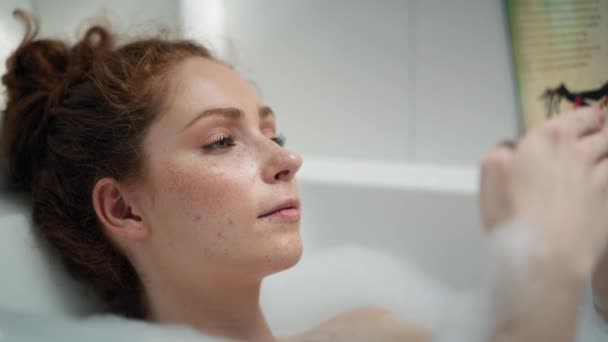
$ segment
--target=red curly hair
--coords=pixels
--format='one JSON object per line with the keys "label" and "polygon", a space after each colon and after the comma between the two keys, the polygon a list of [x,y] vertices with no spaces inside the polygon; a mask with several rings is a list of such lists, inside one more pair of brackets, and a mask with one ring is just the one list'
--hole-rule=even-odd
{"label": "red curly hair", "polygon": [[106,28],[99,26],[90,27],[81,39],[71,46],[63,41],[51,39],[37,39],[37,25],[26,13],[17,10],[13,13],[27,25],[24,39],[6,62],[7,70],[1,79],[7,90],[7,100],[0,140],[10,183],[17,191],[25,191],[31,195],[34,222],[46,238],[58,249],[69,272],[78,279],[92,286],[113,311],[131,317],[143,318],[146,313],[141,281],[129,260],[118,250],[104,234],[93,207],[92,191],[97,180],[106,177],[128,182],[134,180],[142,170],[142,139],[151,123],[159,114],[164,91],[163,85],[169,69],[183,59],[194,56],[215,59],[206,48],[191,41],[148,38],[117,46],[115,38]]}

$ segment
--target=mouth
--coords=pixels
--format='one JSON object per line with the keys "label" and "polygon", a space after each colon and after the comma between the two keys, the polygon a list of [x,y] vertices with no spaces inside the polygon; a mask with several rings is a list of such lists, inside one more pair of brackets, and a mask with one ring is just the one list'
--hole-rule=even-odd
{"label": "mouth", "polygon": [[269,221],[278,222],[299,222],[301,214],[300,211],[300,204],[299,200],[295,199],[288,199],[280,204],[265,212],[258,216],[258,219]]}

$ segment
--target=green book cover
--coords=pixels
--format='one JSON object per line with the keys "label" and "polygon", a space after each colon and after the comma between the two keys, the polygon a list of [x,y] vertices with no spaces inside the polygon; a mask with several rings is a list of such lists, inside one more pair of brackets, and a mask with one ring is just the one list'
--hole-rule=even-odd
{"label": "green book cover", "polygon": [[582,106],[605,106],[608,99],[608,0],[506,0],[506,7],[510,32],[523,129],[526,130],[554,115]]}

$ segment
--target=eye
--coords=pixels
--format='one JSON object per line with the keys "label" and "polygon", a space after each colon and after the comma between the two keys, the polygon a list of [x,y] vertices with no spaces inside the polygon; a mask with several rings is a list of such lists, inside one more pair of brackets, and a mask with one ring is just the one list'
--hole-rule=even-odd
{"label": "eye", "polygon": [[281,134],[276,137],[271,138],[276,144],[282,147],[284,147],[286,142],[286,137],[283,135]]}
{"label": "eye", "polygon": [[202,149],[208,151],[212,151],[226,149],[230,147],[235,146],[235,140],[233,136],[227,135],[223,135],[218,137],[211,143],[202,147]]}

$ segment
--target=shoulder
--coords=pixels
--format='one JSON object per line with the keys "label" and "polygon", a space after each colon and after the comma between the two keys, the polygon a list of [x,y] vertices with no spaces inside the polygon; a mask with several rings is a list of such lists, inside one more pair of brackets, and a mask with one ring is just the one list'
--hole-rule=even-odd
{"label": "shoulder", "polygon": [[421,325],[405,321],[399,317],[396,313],[387,309],[376,307],[364,307],[366,308],[355,309],[336,316],[326,321],[314,328],[304,333],[292,337],[285,340],[290,342],[311,341],[372,341],[376,340],[389,341],[424,342],[430,341],[432,336],[431,331]]}

